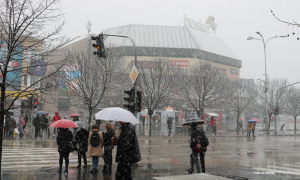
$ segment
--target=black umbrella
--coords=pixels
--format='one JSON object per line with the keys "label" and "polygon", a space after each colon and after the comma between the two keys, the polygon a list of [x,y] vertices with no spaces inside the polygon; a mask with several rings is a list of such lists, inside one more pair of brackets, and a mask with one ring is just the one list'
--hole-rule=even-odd
{"label": "black umbrella", "polygon": [[191,127],[191,123],[196,123],[198,127],[199,126],[205,124],[205,121],[200,119],[200,120],[189,121],[181,123],[180,126],[185,127],[189,127],[190,128]]}

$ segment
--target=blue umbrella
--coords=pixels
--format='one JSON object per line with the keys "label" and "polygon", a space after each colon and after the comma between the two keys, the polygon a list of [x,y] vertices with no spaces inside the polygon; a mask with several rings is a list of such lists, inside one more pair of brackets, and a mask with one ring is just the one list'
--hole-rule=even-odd
{"label": "blue umbrella", "polygon": [[248,122],[256,122],[256,120],[248,120]]}
{"label": "blue umbrella", "polygon": [[46,112],[44,111],[38,111],[36,112],[34,113],[38,115],[46,114]]}

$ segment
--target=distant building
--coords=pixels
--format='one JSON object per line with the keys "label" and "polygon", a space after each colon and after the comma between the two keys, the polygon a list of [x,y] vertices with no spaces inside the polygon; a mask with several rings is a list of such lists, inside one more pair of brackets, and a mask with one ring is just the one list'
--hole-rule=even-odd
{"label": "distant building", "polygon": [[255,83],[254,79],[248,79],[240,78],[241,81],[247,83],[251,84],[249,85],[254,85]]}
{"label": "distant building", "polygon": [[[230,79],[235,79],[240,77],[240,69],[242,66],[242,62],[230,48],[221,39],[204,32],[187,27],[177,26],[167,26],[145,25],[126,25],[118,27],[109,28],[102,31],[103,33],[114,34],[119,34],[126,35],[132,38],[135,43],[137,54],[138,66],[142,64],[138,62],[148,62],[149,66],[153,63],[156,57],[163,57],[169,59],[170,65],[190,67],[196,65],[209,62],[220,68],[220,72],[227,74]],[[117,37],[107,36],[103,42],[109,47],[110,45],[119,47],[130,62],[133,63],[134,59],[134,52],[133,45],[129,39]]]}

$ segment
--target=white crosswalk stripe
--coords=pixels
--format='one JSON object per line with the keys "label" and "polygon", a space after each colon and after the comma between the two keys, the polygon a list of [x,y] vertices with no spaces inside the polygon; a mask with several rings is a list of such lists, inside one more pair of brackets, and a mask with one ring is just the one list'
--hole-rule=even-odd
{"label": "white crosswalk stripe", "polygon": [[[7,148],[3,149],[2,156],[2,171],[21,170],[19,169],[26,170],[37,170],[41,168],[51,168],[58,167],[59,165],[59,154],[56,148],[32,148],[27,147],[23,148],[13,148],[11,149]],[[69,156],[69,166],[74,167],[72,166],[76,167],[78,164],[77,152],[71,152]],[[90,159],[88,156],[88,152],[87,154],[87,158],[88,164],[92,164]],[[83,164],[83,159],[82,162]]]}
{"label": "white crosswalk stripe", "polygon": [[[280,166],[269,166],[266,168],[262,168],[256,167],[258,168],[252,168],[255,170],[259,172],[267,174],[268,173],[275,174],[279,173],[277,174],[288,174],[293,175],[300,176],[300,169],[299,171],[300,165],[287,164],[283,164]],[[300,162],[298,163],[295,164],[300,164]]]}

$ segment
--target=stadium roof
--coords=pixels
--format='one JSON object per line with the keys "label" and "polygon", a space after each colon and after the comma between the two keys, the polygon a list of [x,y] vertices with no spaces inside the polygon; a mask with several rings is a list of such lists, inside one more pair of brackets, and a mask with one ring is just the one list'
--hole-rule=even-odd
{"label": "stadium roof", "polygon": [[[241,61],[231,49],[221,39],[203,32],[188,27],[176,26],[168,26],[146,25],[127,25],[111,28],[106,29],[101,32],[111,34],[119,34],[126,35],[132,38],[135,43],[137,50],[138,55],[147,55],[166,56],[187,57],[189,56],[194,57],[198,57],[202,59],[213,61],[218,63],[241,67],[242,65]],[[113,46],[128,47],[132,47],[132,44],[129,39],[117,37],[107,36],[105,39],[105,45],[112,44]],[[187,51],[183,51],[184,48]]]}

